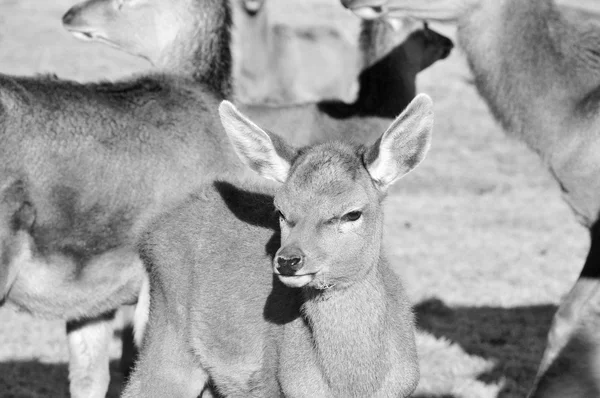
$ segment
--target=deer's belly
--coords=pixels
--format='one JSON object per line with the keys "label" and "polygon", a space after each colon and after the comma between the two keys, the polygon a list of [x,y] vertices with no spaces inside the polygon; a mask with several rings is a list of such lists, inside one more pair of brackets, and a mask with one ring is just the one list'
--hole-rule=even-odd
{"label": "deer's belly", "polygon": [[139,258],[132,250],[118,249],[94,257],[84,264],[76,264],[72,258],[61,255],[54,255],[42,259],[23,255],[17,265],[17,276],[7,296],[7,301],[34,315],[46,318],[73,319],[96,316],[115,309],[124,304],[132,304],[136,302],[146,272]]}

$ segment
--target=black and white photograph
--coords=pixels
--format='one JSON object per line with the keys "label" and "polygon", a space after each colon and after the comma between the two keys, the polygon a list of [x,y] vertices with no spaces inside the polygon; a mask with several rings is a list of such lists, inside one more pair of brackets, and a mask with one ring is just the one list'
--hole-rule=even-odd
{"label": "black and white photograph", "polygon": [[0,0],[0,398],[600,398],[600,0]]}

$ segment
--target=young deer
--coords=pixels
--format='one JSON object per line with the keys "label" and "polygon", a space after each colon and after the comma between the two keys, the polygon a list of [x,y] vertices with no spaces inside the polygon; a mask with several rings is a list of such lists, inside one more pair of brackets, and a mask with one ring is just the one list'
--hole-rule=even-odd
{"label": "young deer", "polygon": [[[558,8],[552,0],[341,0],[345,5],[368,17],[384,13],[389,16],[400,14],[419,18],[455,21],[458,26],[458,37],[464,49],[478,89],[496,118],[507,131],[518,136],[540,155],[563,190],[565,198],[583,224],[590,229],[591,247],[580,277],[572,289],[562,300],[549,333],[548,344],[538,371],[538,384],[531,396],[583,397],[600,395],[600,335],[598,331],[600,299],[600,182],[600,83],[600,27],[567,8]],[[571,380],[579,380],[588,386],[570,390]],[[586,352],[585,361],[580,352]]]}
{"label": "young deer", "polygon": [[141,357],[122,397],[196,397],[208,382],[223,397],[405,397],[411,394],[419,379],[411,309],[399,280],[382,253],[383,199],[390,185],[420,164],[429,148],[433,121],[432,102],[426,95],[419,95],[372,146],[354,145],[344,142],[331,142],[300,149],[289,147],[278,136],[265,132],[226,101],[218,108],[226,131],[242,161],[263,177],[277,182],[279,186],[242,182],[233,183],[218,181],[203,188],[181,204],[155,218],[138,247],[151,279],[151,312]]}

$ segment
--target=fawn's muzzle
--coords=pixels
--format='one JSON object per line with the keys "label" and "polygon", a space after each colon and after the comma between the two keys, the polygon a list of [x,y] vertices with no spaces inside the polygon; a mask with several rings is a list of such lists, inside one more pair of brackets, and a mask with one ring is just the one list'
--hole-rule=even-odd
{"label": "fawn's muzzle", "polygon": [[276,259],[276,268],[279,274],[286,276],[293,276],[299,270],[304,266],[304,256],[299,253],[295,253],[293,254],[279,254]]}

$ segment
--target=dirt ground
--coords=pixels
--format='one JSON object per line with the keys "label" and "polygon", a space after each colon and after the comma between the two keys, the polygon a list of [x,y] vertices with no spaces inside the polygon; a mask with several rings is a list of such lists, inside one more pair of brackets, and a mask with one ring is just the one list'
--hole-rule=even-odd
{"label": "dirt ground", "polygon": [[[535,154],[521,143],[506,136],[496,124],[474,88],[461,50],[455,50],[449,59],[438,63],[419,76],[419,89],[434,98],[436,118],[432,151],[421,167],[395,186],[387,199],[386,222],[386,245],[388,254],[397,271],[401,274],[414,305],[418,321],[418,343],[422,375],[415,397],[524,397],[533,377],[545,343],[546,334],[557,303],[576,278],[583,263],[588,245],[587,232],[577,224],[568,206],[562,201],[558,187]],[[61,29],[60,16],[77,0],[0,0],[0,72],[13,74],[56,73],[60,77],[82,80],[112,79],[150,68],[146,62],[100,45],[79,42]],[[34,318],[6,306],[0,309],[0,397],[67,397],[67,353],[63,322]],[[344,25],[350,20],[335,0],[273,0],[277,19],[289,23],[333,23]],[[110,397],[116,397],[120,388],[117,367],[114,361]],[[116,337],[111,352],[114,359],[118,358],[120,346]],[[451,36],[453,27],[440,27]]]}

